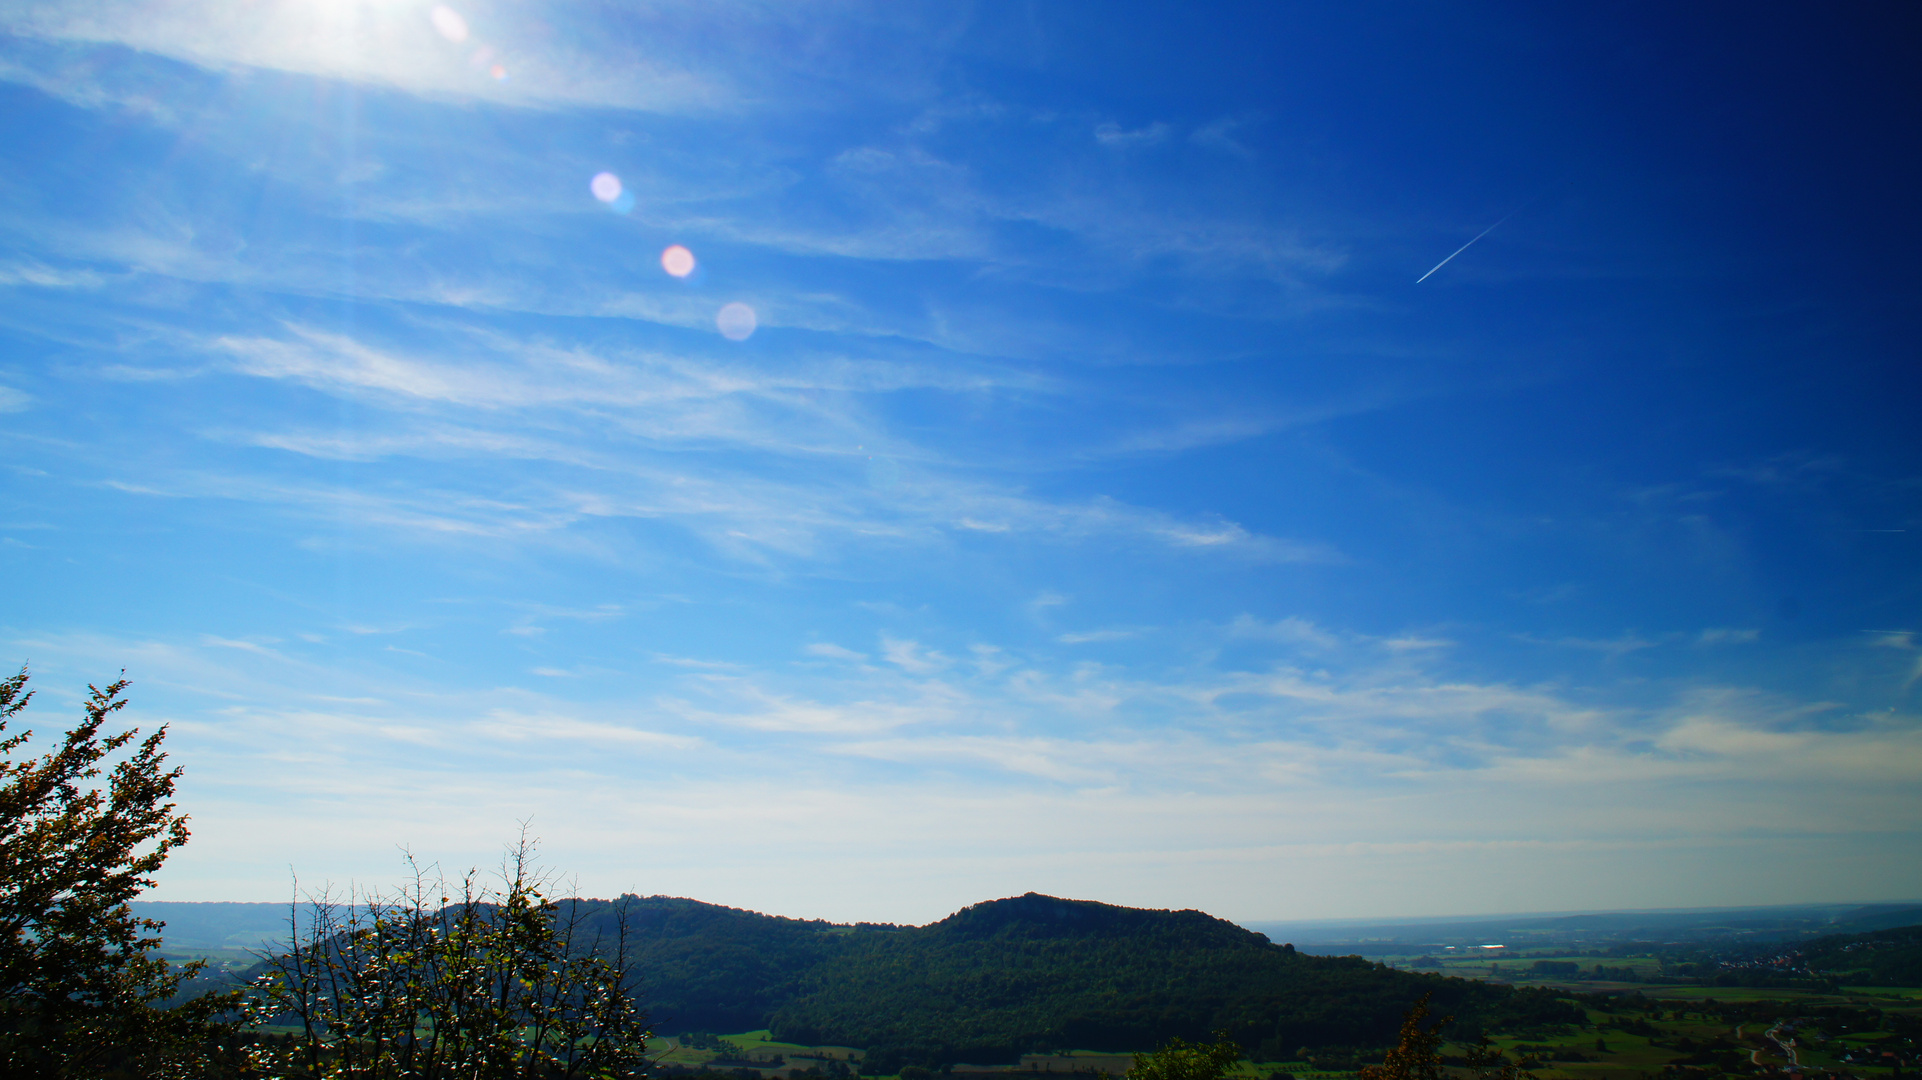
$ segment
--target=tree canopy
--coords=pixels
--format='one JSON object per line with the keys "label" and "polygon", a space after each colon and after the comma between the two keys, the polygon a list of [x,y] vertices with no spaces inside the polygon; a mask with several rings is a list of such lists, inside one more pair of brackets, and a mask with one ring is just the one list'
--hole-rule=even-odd
{"label": "tree canopy", "polygon": [[1152,1053],[1136,1055],[1125,1080],[1220,1080],[1243,1057],[1243,1049],[1222,1031],[1212,1043],[1192,1043],[1178,1037],[1173,1038]]}
{"label": "tree canopy", "polygon": [[256,1040],[249,1050],[257,1069],[268,1075],[313,1079],[420,1080],[522,1077],[615,1079],[645,1076],[649,1029],[633,998],[630,922],[617,904],[604,931],[580,904],[565,906],[546,898],[548,881],[531,867],[529,843],[524,840],[507,861],[499,888],[481,887],[472,871],[456,885],[417,870],[412,884],[390,892],[364,892],[343,907],[323,900],[308,905],[309,923],[288,949],[266,959],[249,992],[248,1018],[256,1027],[270,1024],[297,1028],[291,1038]]}
{"label": "tree canopy", "polygon": [[[102,734],[109,718],[125,706],[123,678],[103,689],[90,686],[83,719],[40,756],[21,756],[34,734],[29,729],[0,737],[0,1073],[19,1076],[161,1075],[191,1069],[208,1042],[226,1030],[212,1021],[232,1001],[209,996],[171,1008],[161,1007],[201,965],[172,966],[154,953],[162,923],[136,918],[127,902],[147,887],[170,853],[188,841],[187,817],[171,802],[181,769],[166,767],[164,726],[135,744],[136,728]],[[33,698],[25,668],[0,683],[0,735]]]}

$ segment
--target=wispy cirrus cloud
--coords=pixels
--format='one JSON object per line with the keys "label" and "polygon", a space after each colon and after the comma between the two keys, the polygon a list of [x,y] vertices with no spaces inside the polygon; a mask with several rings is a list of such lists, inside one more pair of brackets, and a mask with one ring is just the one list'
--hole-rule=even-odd
{"label": "wispy cirrus cloud", "polygon": [[1244,158],[1253,157],[1253,151],[1233,137],[1235,130],[1252,122],[1249,118],[1236,116],[1218,118],[1199,127],[1190,134],[1190,141],[1198,145]]}
{"label": "wispy cirrus cloud", "polygon": [[[320,521],[348,514],[364,524],[429,538],[559,539],[589,523],[621,520],[675,522],[735,556],[809,557],[856,544],[918,542],[963,536],[1050,538],[1071,544],[1102,538],[1264,562],[1329,563],[1342,557],[1326,544],[1267,536],[1215,515],[1177,516],[1103,497],[1043,498],[1026,492],[1018,476],[996,475],[966,448],[920,447],[891,432],[886,403],[896,394],[1044,396],[1066,392],[1062,384],[1020,373],[829,356],[770,365],[627,347],[535,340],[465,327],[402,326],[409,344],[373,344],[364,338],[285,321],[266,334],[172,335],[175,349],[164,363],[132,366],[118,359],[100,372],[111,378],[183,384],[233,378],[294,385],[371,409],[355,428],[218,426],[201,431],[209,447],[256,447],[320,461],[412,463],[436,470],[430,483],[328,485],[300,466],[235,460],[159,472],[127,462],[102,480],[128,492],[265,503]],[[512,462],[520,470],[505,488],[497,466]],[[871,458],[888,450],[881,473]]]}
{"label": "wispy cirrus cloud", "polygon": [[255,336],[223,335],[201,345],[210,353],[228,355],[236,372],[262,378],[292,380],[329,391],[378,391],[401,399],[485,409],[567,406],[658,407],[685,400],[736,397],[775,398],[784,391],[885,392],[922,389],[956,392],[1047,389],[1050,381],[1041,376],[979,364],[970,369],[827,354],[772,368],[710,357],[617,347],[582,347],[449,326],[420,328],[451,337],[425,349],[382,349],[349,335],[289,322],[279,334]]}
{"label": "wispy cirrus cloud", "polygon": [[[283,642],[17,637],[50,689],[69,671],[118,657],[137,682],[135,722],[172,719],[176,752],[189,762],[202,886],[222,898],[270,898],[277,885],[229,860],[297,843],[303,876],[382,874],[373,853],[397,837],[447,858],[486,858],[516,817],[530,815],[556,857],[648,851],[649,886],[781,910],[814,894],[760,891],[699,854],[735,834],[801,849],[814,872],[871,884],[887,904],[903,902],[902,854],[934,843],[973,875],[954,896],[975,899],[983,873],[1033,880],[1024,851],[1069,874],[1035,882],[1148,902],[1134,873],[1145,862],[1177,858],[1202,878],[1265,866],[1340,859],[1367,879],[1434,855],[1530,851],[1534,857],[1647,859],[1659,845],[1793,844],[1798,836],[1852,851],[1852,815],[1897,831],[1915,802],[1910,778],[1922,762],[1922,719],[1913,716],[1839,717],[1830,707],[1732,687],[1682,687],[1646,705],[1585,701],[1560,690],[1462,679],[1437,658],[1415,665],[1329,630],[1332,647],[1315,671],[1292,669],[1284,655],[1233,670],[1206,660],[1151,671],[1075,663],[1040,646],[1014,646],[998,666],[952,663],[928,644],[880,632],[874,650],[909,662],[733,671],[671,665],[644,679],[618,674],[588,699],[498,680],[456,692],[296,637]],[[616,861],[593,861],[593,888],[633,888]],[[1650,839],[1644,817],[1688,823]],[[426,754],[432,767],[398,764],[396,754]],[[859,651],[814,649],[814,656],[860,659]],[[270,807],[252,794],[262,785],[278,792]],[[986,863],[969,853],[984,843],[998,854]],[[917,889],[945,879],[914,874]],[[1539,810],[1514,816],[1516,798]]]}
{"label": "wispy cirrus cloud", "polygon": [[1127,129],[1114,122],[1106,122],[1095,126],[1094,139],[1103,146],[1120,149],[1149,146],[1163,142],[1170,134],[1171,126],[1163,122],[1154,122],[1137,129]]}
{"label": "wispy cirrus cloud", "polygon": [[41,288],[95,288],[104,281],[103,275],[88,269],[66,269],[54,267],[36,261],[24,261],[0,265],[0,286],[13,285],[23,285]]}
{"label": "wispy cirrus cloud", "polygon": [[[848,754],[929,765],[1018,758],[1008,777],[1049,772],[1063,783],[1234,786],[1238,775],[1282,771],[1299,781],[1348,787],[1428,783],[1438,777],[1533,770],[1568,781],[1559,762],[1609,760],[1613,771],[1579,781],[1598,785],[1631,778],[1803,776],[1839,782],[1896,783],[1922,758],[1922,720],[1904,715],[1845,716],[1834,703],[1798,701],[1747,688],[1684,685],[1648,705],[1583,700],[1557,689],[1463,680],[1439,666],[1371,655],[1364,642],[1341,649],[1313,672],[1279,659],[1234,671],[1207,660],[1153,671],[1087,665],[1032,648],[1016,649],[1002,665],[955,664],[938,649],[883,632],[877,641],[887,665],[783,675],[769,668],[731,673],[704,664],[666,673],[627,712],[648,722],[615,721],[608,703],[567,704],[530,686],[436,695],[440,704],[403,704],[419,692],[376,670],[342,668],[341,645],[206,638],[195,642],[46,637],[11,640],[57,672],[108,653],[130,657],[135,677],[169,697],[212,694],[258,719],[231,732],[261,751],[287,740],[324,744],[358,731],[456,748],[450,739],[485,738],[467,749],[482,756],[530,739],[546,740],[560,758],[598,741],[636,742],[687,751],[756,752],[725,732],[758,731],[800,738],[811,753]],[[497,700],[452,729],[427,717],[466,710],[489,697]],[[815,647],[813,655],[863,660],[855,650]]]}
{"label": "wispy cirrus cloud", "polygon": [[1137,628],[1105,628],[1100,629],[1065,633],[1057,635],[1055,639],[1058,643],[1074,645],[1126,640],[1139,636],[1144,632]]}

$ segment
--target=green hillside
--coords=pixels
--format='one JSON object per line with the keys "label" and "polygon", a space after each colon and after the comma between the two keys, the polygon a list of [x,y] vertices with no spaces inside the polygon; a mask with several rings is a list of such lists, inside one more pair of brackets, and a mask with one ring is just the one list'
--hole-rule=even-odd
{"label": "green hillside", "polygon": [[1432,992],[1439,1011],[1456,1015],[1458,1032],[1582,1023],[1582,1010],[1548,992],[1396,970],[1360,958],[1309,955],[1202,912],[1135,909],[1031,894],[974,905],[930,926],[844,925],[784,918],[678,898],[658,897],[562,901],[562,922],[578,920],[577,947],[610,949],[625,907],[628,955],[640,977],[639,1001],[662,1035],[765,1030],[779,1043],[855,1047],[869,1052],[863,1072],[891,1074],[904,1064],[1009,1063],[1026,1053],[1073,1049],[1125,1052],[1150,1050],[1172,1036],[1200,1039],[1225,1028],[1259,1060],[1294,1059],[1299,1049],[1378,1047],[1391,1044],[1405,1009],[1423,993]]}
{"label": "green hillside", "polygon": [[1195,1039],[1225,1028],[1260,1058],[1285,1059],[1301,1046],[1373,1046],[1392,1042],[1401,1016],[1416,997],[1431,990],[1440,1009],[1458,1015],[1465,1027],[1581,1022],[1580,1010],[1547,994],[1389,969],[1354,957],[1313,957],[1201,912],[1139,910],[1030,894],[976,905],[931,926],[852,936],[845,951],[808,974],[806,991],[775,1010],[769,1022],[774,1038],[790,1042],[871,1047],[877,1072],[903,1062],[1007,1062],[1022,1053],[1067,1048],[1119,1051],[1145,1050],[1174,1034]]}
{"label": "green hillside", "polygon": [[[658,897],[625,897],[635,968],[640,974],[642,1003],[657,1029],[663,1033],[737,1031],[766,1027],[771,1012],[800,993],[810,972],[847,951],[850,941],[861,932],[822,921],[796,920],[686,899]],[[597,900],[567,901],[587,908],[588,921],[607,939],[613,932],[614,902]]]}

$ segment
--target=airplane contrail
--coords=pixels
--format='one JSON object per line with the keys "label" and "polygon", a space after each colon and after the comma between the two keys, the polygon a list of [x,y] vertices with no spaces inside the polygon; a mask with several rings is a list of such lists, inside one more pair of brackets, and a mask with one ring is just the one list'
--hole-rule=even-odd
{"label": "airplane contrail", "polygon": [[1444,259],[1417,280],[1418,285],[1470,246],[1487,235],[1519,211],[1512,211],[1501,219],[1478,234]]}

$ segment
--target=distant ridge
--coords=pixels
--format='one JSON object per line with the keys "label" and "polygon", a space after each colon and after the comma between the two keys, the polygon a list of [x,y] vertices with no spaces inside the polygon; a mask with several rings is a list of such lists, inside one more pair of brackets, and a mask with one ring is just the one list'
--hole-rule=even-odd
{"label": "distant ridge", "polygon": [[1922,903],[1792,905],[1759,907],[1494,915],[1457,918],[1387,920],[1249,921],[1242,925],[1273,936],[1286,937],[1311,952],[1379,954],[1406,952],[1416,947],[1501,943],[1515,945],[1573,945],[1637,941],[1708,943],[1727,940],[1796,941],[1833,933],[1854,933],[1922,923]]}
{"label": "distant ridge", "polygon": [[166,948],[183,950],[219,950],[254,949],[289,939],[290,904],[285,903],[135,901],[130,905],[137,916],[166,923],[162,936]]}
{"label": "distant ridge", "polygon": [[[1602,940],[1711,940],[1733,936],[1789,940],[1838,933],[1861,933],[1922,923],[1922,901],[1869,904],[1782,905],[1734,908],[1651,909],[1498,914],[1387,919],[1245,920],[1236,925],[1276,940],[1290,940],[1298,946],[1394,945],[1393,952],[1408,944],[1480,944],[1491,936],[1526,935],[1530,942],[1578,942]],[[286,937],[288,903],[134,901],[135,914],[165,921],[167,947],[184,949],[253,947]],[[681,904],[756,917],[782,918],[690,899],[655,896],[649,903]],[[825,921],[786,919],[795,924],[847,927]]]}

